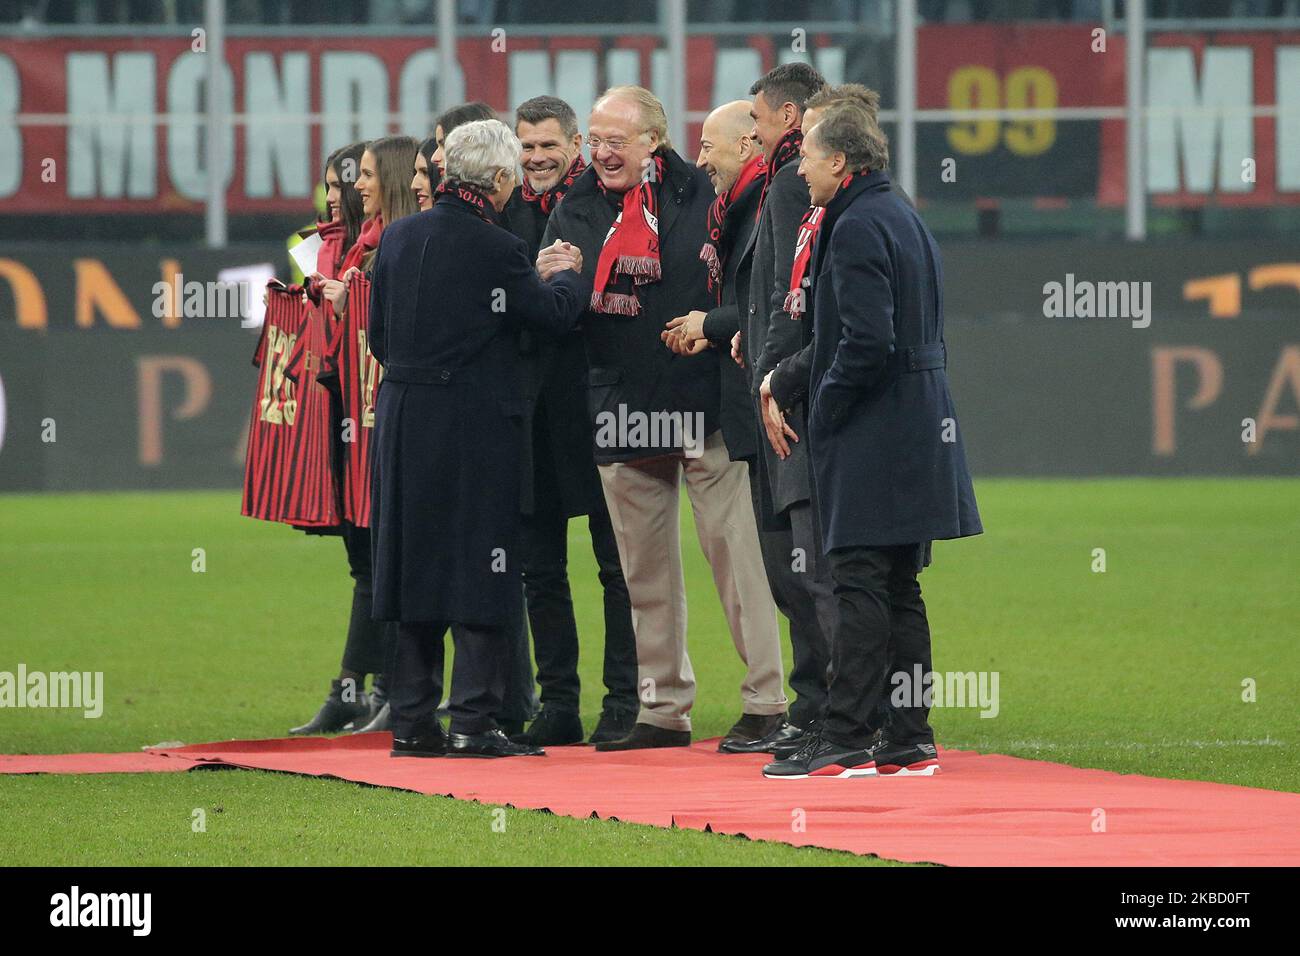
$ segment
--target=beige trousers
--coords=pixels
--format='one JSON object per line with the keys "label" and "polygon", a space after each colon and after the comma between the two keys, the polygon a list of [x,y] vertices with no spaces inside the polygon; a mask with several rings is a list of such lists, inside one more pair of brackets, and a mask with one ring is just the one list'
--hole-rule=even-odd
{"label": "beige trousers", "polygon": [[598,466],[631,602],[638,655],[640,707],[638,721],[668,730],[690,730],[690,713],[695,699],[695,680],[687,649],[687,604],[680,543],[679,486],[684,478],[702,548],[708,561],[737,652],[748,668],[740,689],[744,713],[767,715],[784,713],[787,708],[776,610],[762,560],[746,462],[731,462],[720,430],[705,440],[703,455],[693,458],[671,456]]}

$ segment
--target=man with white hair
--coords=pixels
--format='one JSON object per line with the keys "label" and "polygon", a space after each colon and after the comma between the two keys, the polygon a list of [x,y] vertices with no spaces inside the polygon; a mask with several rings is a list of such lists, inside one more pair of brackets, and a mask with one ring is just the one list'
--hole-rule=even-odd
{"label": "man with white hair", "polygon": [[673,317],[717,304],[700,251],[707,238],[708,212],[716,196],[704,170],[693,168],[670,147],[662,103],[643,87],[625,86],[608,89],[593,106],[587,131],[592,163],[551,214],[537,266],[544,276],[564,260],[563,247],[551,243],[569,241],[581,250],[594,289],[581,323],[590,367],[588,402],[595,431],[595,453],[631,602],[638,657],[640,711],[630,735],[597,745],[599,751],[689,745],[695,683],[686,645],[687,606],[679,533],[679,494],[683,480],[691,500],[701,545],[709,562],[735,645],[748,670],[741,686],[742,712],[759,716],[784,715],[786,704],[776,611],[763,569],[745,462],[731,460],[719,423],[720,366],[716,349],[682,356],[664,347],[659,334]]}
{"label": "man with white hair", "polygon": [[[494,119],[460,125],[445,139],[446,170],[431,211],[394,222],[382,235],[374,266],[369,332],[370,349],[385,371],[376,402],[372,492],[375,617],[399,622],[390,687],[394,757],[542,755],[541,748],[510,742],[497,726],[512,632],[519,627],[522,551],[519,541],[524,399],[520,388],[518,335],[523,328],[559,335],[572,329],[592,293],[577,250],[562,245],[553,250],[549,284],[537,276],[526,243],[501,226],[498,218],[515,186],[520,144],[508,127]],[[450,734],[444,733],[435,712],[442,693],[443,637],[452,625],[456,649],[450,699]]]}

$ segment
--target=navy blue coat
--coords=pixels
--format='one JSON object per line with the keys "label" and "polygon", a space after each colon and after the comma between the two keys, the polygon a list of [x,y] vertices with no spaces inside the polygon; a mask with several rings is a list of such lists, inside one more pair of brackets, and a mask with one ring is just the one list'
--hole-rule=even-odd
{"label": "navy blue coat", "polygon": [[374,616],[380,620],[439,621],[484,625],[505,624],[516,614],[521,586],[519,533],[525,401],[520,382],[518,332],[525,327],[556,336],[572,329],[592,293],[589,280],[567,271],[546,284],[538,278],[524,242],[502,227],[479,218],[470,207],[448,199],[437,202],[432,210],[398,220],[384,230],[374,265],[369,332],[370,348],[385,370],[377,399],[372,453],[372,497]]}
{"label": "navy blue coat", "polygon": [[982,529],[945,369],[941,263],[938,245],[914,209],[892,191],[887,174],[873,171],[843,190],[829,203],[811,263],[814,329],[808,429],[817,503],[827,551],[848,546],[884,547],[975,535]]}

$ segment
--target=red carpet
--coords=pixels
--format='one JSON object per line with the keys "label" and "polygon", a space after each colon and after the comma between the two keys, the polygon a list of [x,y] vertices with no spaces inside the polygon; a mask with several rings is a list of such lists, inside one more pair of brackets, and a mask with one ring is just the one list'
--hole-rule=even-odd
{"label": "red carpet", "polygon": [[[331,777],[388,787],[585,818],[591,815],[665,827],[675,826],[904,860],[959,865],[1060,865],[1251,866],[1300,864],[1300,795],[1212,783],[1159,779],[972,752],[942,751],[944,773],[931,778],[767,781],[758,773],[765,756],[719,756],[715,741],[701,741],[690,748],[601,755],[586,747],[552,748],[546,757],[503,760],[389,758],[387,734],[355,738],[234,741],[131,754],[0,756],[0,773],[107,773],[187,770],[199,765],[224,765]],[[1104,811],[1105,832],[1094,832],[1095,810]]]}

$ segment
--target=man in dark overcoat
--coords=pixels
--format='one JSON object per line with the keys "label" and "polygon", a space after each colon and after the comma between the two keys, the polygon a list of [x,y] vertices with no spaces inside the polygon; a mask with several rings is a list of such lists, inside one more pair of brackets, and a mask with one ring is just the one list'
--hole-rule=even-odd
{"label": "man in dark overcoat", "polygon": [[[917,576],[928,561],[931,541],[979,534],[982,529],[945,369],[941,265],[938,246],[915,210],[889,187],[887,141],[872,110],[859,101],[849,100],[828,105],[803,142],[800,172],[809,184],[812,203],[826,209],[808,265],[814,325],[806,437],[816,485],[815,499],[838,603],[838,619],[832,642],[832,676],[825,722],[798,752],[763,769],[766,775],[788,777],[935,773],[939,765],[921,677],[931,673],[930,631]],[[887,687],[891,669],[913,683],[903,700],[895,702],[882,729],[877,705],[898,686]]]}
{"label": "man in dark overcoat", "polygon": [[[526,244],[499,224],[499,214],[514,189],[520,146],[511,130],[495,119],[460,125],[445,141],[446,171],[432,210],[394,222],[383,234],[374,268],[369,343],[385,372],[377,401],[373,477],[375,617],[400,622],[390,692],[395,756],[503,756],[541,754],[541,749],[510,742],[496,726],[510,654],[510,635],[519,625],[522,549],[519,543],[524,400],[520,389],[518,333],[524,327],[555,336],[572,330],[591,293],[577,251],[554,250],[566,268],[545,283],[534,269]],[[456,647],[451,686],[450,733],[445,735],[434,713],[442,693],[443,636],[453,624]]]}

